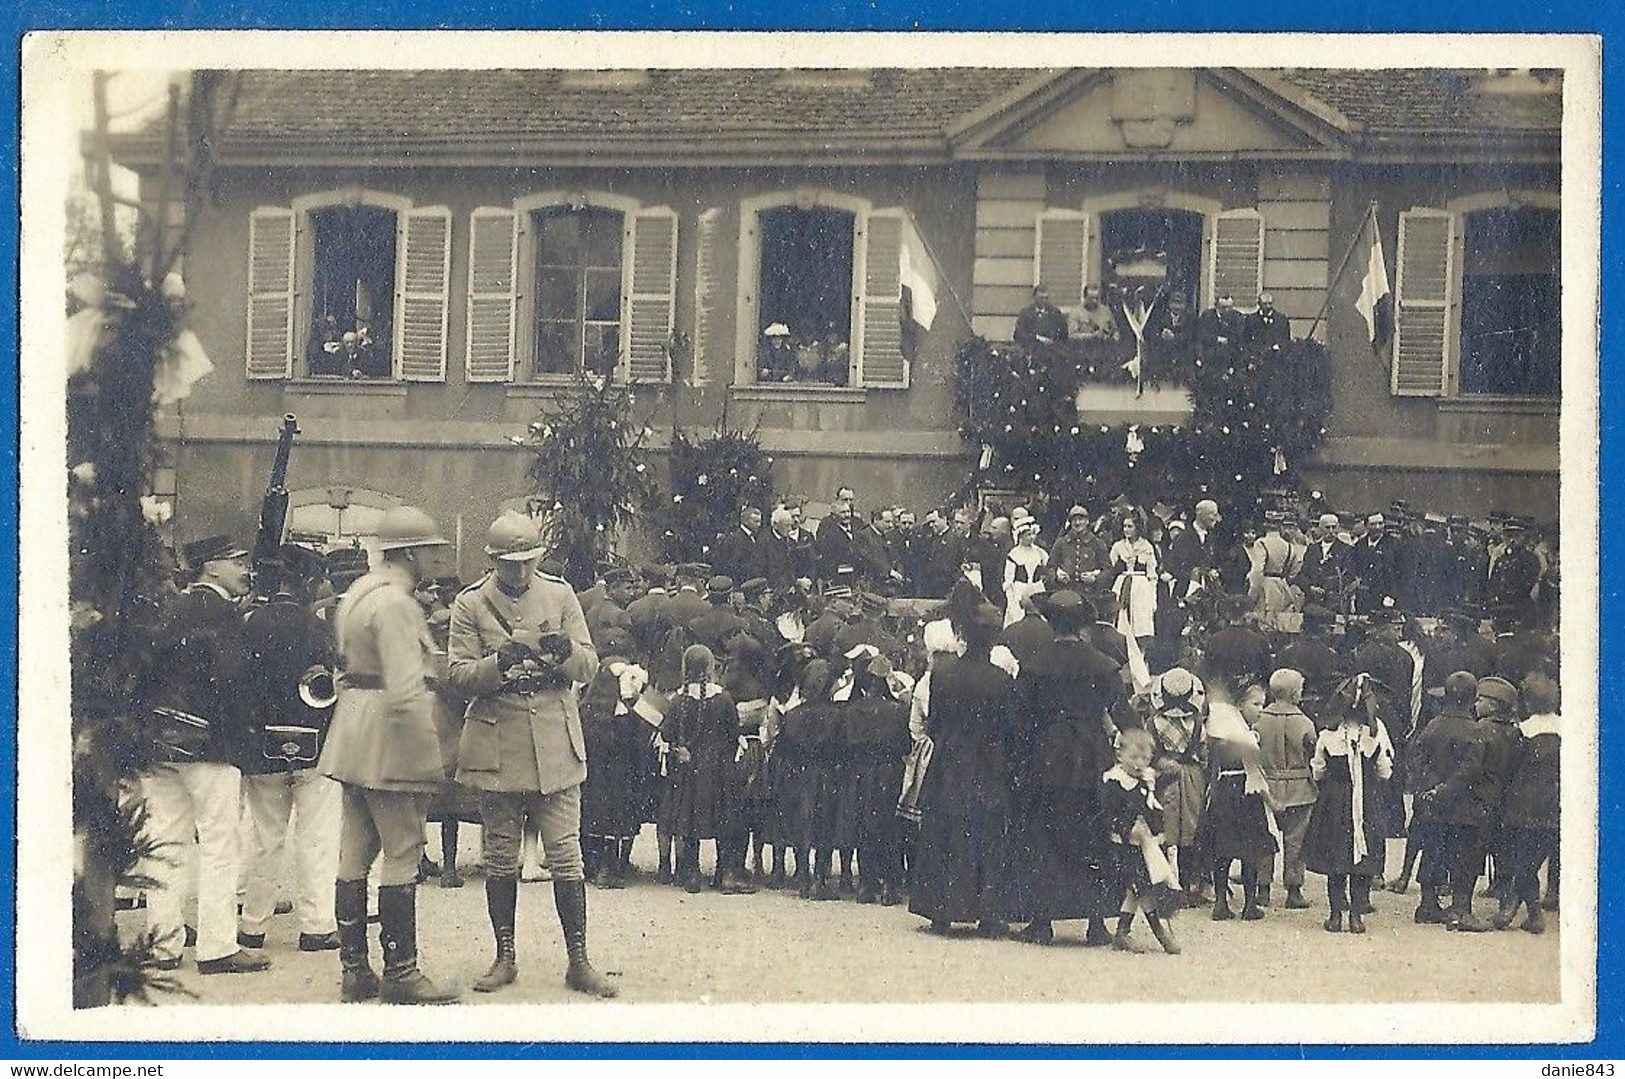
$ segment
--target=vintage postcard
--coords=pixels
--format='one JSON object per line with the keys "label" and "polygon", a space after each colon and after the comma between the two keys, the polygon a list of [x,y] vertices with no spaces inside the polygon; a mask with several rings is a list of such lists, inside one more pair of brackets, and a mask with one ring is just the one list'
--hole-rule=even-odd
{"label": "vintage postcard", "polygon": [[1596,1031],[1600,41],[1576,36],[575,33],[36,32],[23,43],[23,317],[17,1024],[20,1039],[1416,1043],[1581,1041]]}

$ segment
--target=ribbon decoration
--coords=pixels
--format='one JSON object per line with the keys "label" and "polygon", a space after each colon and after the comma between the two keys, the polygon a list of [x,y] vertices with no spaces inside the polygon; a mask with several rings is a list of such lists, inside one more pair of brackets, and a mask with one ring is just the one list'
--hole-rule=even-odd
{"label": "ribbon decoration", "polygon": [[1273,474],[1277,476],[1285,474],[1288,470],[1288,463],[1281,446],[1272,447],[1273,463]]}
{"label": "ribbon decoration", "polygon": [[1131,460],[1135,458],[1145,450],[1145,445],[1141,436],[1139,424],[1130,424],[1127,429],[1125,444],[1125,451]]}
{"label": "ribbon decoration", "polygon": [[1123,309],[1124,317],[1130,328],[1135,342],[1135,353],[1132,359],[1122,365],[1122,369],[1128,372],[1136,381],[1136,398],[1143,394],[1143,361],[1145,340],[1144,335],[1153,305],[1148,305],[1138,302],[1132,308],[1125,303]]}

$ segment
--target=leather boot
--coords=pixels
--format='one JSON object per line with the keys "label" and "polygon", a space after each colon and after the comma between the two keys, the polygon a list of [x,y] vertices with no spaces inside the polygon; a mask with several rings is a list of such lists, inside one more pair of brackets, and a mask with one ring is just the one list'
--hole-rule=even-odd
{"label": "leather boot", "polygon": [[1437,887],[1425,884],[1422,887],[1422,900],[1414,915],[1414,921],[1418,924],[1448,924],[1452,916],[1440,904]]}
{"label": "leather boot", "polygon": [[338,880],[335,885],[335,911],[339,940],[339,953],[342,973],[340,998],[344,1002],[358,1002],[375,998],[379,992],[379,980],[370,963],[367,929],[367,880],[363,879],[351,881]]}
{"label": "leather boot", "polygon": [[447,1004],[456,1001],[459,995],[457,991],[441,987],[420,972],[417,963],[415,884],[379,887],[380,935],[384,952],[384,975],[380,991],[381,1002],[392,1004]]}
{"label": "leather boot", "polygon": [[1181,954],[1181,948],[1171,931],[1171,926],[1159,915],[1147,913],[1146,917],[1153,934],[1166,954],[1175,955]]}
{"label": "leather boot", "polygon": [[1497,912],[1490,918],[1491,925],[1498,931],[1506,929],[1513,922],[1521,901],[1511,896],[1503,896],[1499,904]]}
{"label": "leather boot", "polygon": [[1543,904],[1526,905],[1527,915],[1520,927],[1523,931],[1533,934],[1540,934],[1544,933],[1546,925],[1543,909]]}
{"label": "leather boot", "polygon": [[555,880],[553,884],[555,902],[565,940],[568,958],[566,985],[574,990],[603,998],[618,997],[619,989],[615,982],[593,968],[587,957],[587,900],[584,882]]}
{"label": "leather boot", "polygon": [[486,881],[487,906],[495,943],[495,959],[489,970],[473,985],[476,992],[492,992],[514,982],[517,977],[517,962],[515,940],[516,908],[518,887],[517,877],[489,876]]}
{"label": "leather boot", "polygon": [[1297,910],[1308,909],[1312,904],[1303,896],[1301,887],[1288,887],[1284,904],[1285,908],[1291,910]]}
{"label": "leather boot", "polygon": [[1215,897],[1210,920],[1217,921],[1233,920],[1235,915],[1230,906],[1227,888],[1218,888],[1215,893]]}
{"label": "leather boot", "polygon": [[1112,941],[1113,950],[1135,953],[1143,953],[1147,949],[1131,936],[1132,921],[1134,916],[1132,913],[1124,913],[1119,915],[1117,929]]}

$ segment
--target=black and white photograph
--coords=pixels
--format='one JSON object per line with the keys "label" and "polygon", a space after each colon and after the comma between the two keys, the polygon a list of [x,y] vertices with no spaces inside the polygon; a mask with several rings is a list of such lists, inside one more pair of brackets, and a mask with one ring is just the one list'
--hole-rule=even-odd
{"label": "black and white photograph", "polygon": [[1597,928],[1597,482],[1600,46],[1593,38],[1176,35],[312,33],[36,33],[23,54],[23,308],[18,960],[20,1036],[388,1040],[1219,1042],[1576,1040],[1595,1030]]}

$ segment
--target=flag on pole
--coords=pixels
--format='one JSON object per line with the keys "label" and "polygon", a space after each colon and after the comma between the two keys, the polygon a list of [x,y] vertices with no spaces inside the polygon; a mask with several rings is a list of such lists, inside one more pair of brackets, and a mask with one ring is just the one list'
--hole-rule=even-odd
{"label": "flag on pole", "polygon": [[904,221],[902,242],[899,248],[899,266],[903,330],[903,350],[911,359],[919,341],[932,327],[937,311],[937,293],[942,283],[934,261],[911,219]]}
{"label": "flag on pole", "polygon": [[1359,242],[1366,250],[1365,266],[1356,307],[1367,324],[1369,338],[1373,352],[1381,353],[1390,342],[1393,332],[1393,299],[1382,242],[1374,208],[1365,217]]}

